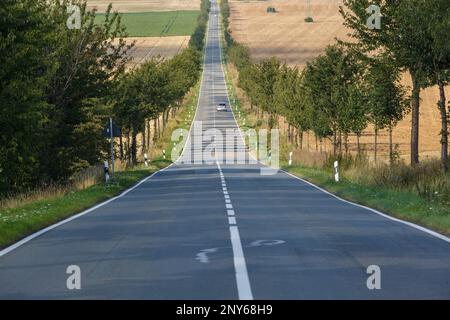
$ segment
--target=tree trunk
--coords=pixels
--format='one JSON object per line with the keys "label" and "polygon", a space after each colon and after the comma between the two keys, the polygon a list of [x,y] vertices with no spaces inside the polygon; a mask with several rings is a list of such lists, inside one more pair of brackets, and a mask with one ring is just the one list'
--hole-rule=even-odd
{"label": "tree trunk", "polygon": [[344,147],[346,156],[348,157],[349,152],[348,137],[348,133],[344,133]]}
{"label": "tree trunk", "polygon": [[149,151],[151,147],[151,122],[149,119],[147,122],[147,139],[148,144],[147,146]]}
{"label": "tree trunk", "polygon": [[154,118],[154,132],[153,141],[156,142],[157,140],[157,133],[158,129],[157,124],[157,118]]}
{"label": "tree trunk", "polygon": [[295,142],[295,146],[298,147],[298,130],[295,126],[294,128],[294,133],[293,131]]}
{"label": "tree trunk", "polygon": [[315,135],[315,146],[316,152],[317,152],[319,148],[318,147],[318,138],[316,134]]}
{"label": "tree trunk", "polygon": [[142,148],[143,152],[146,152],[146,130],[145,119],[144,122],[142,137]]}
{"label": "tree trunk", "polygon": [[307,131],[307,149],[309,152],[310,148],[310,140],[309,142],[310,138],[310,133],[311,132]]}
{"label": "tree trunk", "polygon": [[126,158],[128,162],[130,159],[130,131],[128,128],[127,132],[126,149]]}
{"label": "tree trunk", "polygon": [[446,101],[444,83],[440,80],[438,84],[439,88],[440,97],[438,105],[441,117],[441,162],[444,172],[448,172],[448,117],[446,109]]}
{"label": "tree trunk", "polygon": [[161,135],[161,127],[160,120],[161,116],[158,116],[157,123],[158,131],[157,129],[158,135],[158,140],[160,139]]}
{"label": "tree trunk", "polygon": [[337,155],[337,149],[338,145],[336,144],[338,144],[337,139],[337,131],[335,130],[333,130],[333,155],[335,159]]}
{"label": "tree trunk", "polygon": [[358,133],[356,134],[357,140],[357,153],[359,159],[361,157],[361,153],[360,138],[360,133]]}
{"label": "tree trunk", "polygon": [[411,130],[411,165],[415,165],[419,163],[419,128],[420,106],[420,86],[417,78],[414,72],[411,72],[411,77],[413,85],[411,101],[411,113],[412,117]]}
{"label": "tree trunk", "polygon": [[288,127],[287,133],[288,139],[289,144],[291,142],[291,138],[290,134],[291,126],[289,122]]}
{"label": "tree trunk", "polygon": [[300,148],[302,151],[303,147],[303,130],[300,129],[299,131],[301,132],[299,132],[300,138]]}
{"label": "tree trunk", "polygon": [[374,143],[374,160],[376,164],[377,162],[377,151],[378,135],[378,129],[375,125]]}
{"label": "tree trunk", "polygon": [[120,160],[123,161],[123,155],[124,157],[123,148],[123,136],[121,135],[119,140],[120,154]]}
{"label": "tree trunk", "polygon": [[137,133],[135,129],[135,126],[133,126],[132,129],[132,138],[131,155],[131,160],[133,165],[136,165],[137,163]]}
{"label": "tree trunk", "polygon": [[389,133],[389,154],[390,164],[392,165],[394,162],[393,142],[393,125],[391,124],[388,129]]}

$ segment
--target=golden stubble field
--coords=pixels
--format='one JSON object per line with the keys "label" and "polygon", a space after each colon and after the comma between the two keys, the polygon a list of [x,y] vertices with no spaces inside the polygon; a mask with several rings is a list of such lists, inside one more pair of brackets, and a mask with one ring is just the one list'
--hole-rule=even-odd
{"label": "golden stubble field", "polygon": [[128,65],[129,68],[132,68],[154,57],[159,57],[170,58],[172,57],[187,47],[191,36],[172,36],[168,37],[131,37],[126,40],[130,42],[135,42],[135,47],[131,49],[130,55],[133,59]]}
{"label": "golden stubble field", "polygon": [[[341,0],[311,0],[312,15],[315,21],[314,23],[305,23],[303,19],[307,16],[306,0],[237,1],[239,0],[230,0],[231,13],[230,26],[234,39],[249,46],[252,55],[255,59],[259,59],[277,56],[291,66],[304,67],[306,63],[323,52],[326,46],[333,43],[336,37],[342,39],[348,39],[347,35],[348,31],[342,24],[343,20],[338,11]],[[440,143],[440,116],[437,108],[438,94],[437,86],[423,91],[421,95],[420,142],[420,149],[421,157],[439,157]],[[410,133],[410,117],[408,116],[399,123],[394,132],[394,143],[398,144],[399,151],[402,156],[407,158],[409,153]],[[372,150],[373,136],[372,130],[368,128],[362,140],[367,151]],[[388,140],[387,132],[381,132],[380,145],[382,151],[387,152]],[[411,82],[408,75],[404,75],[402,83],[406,86],[410,86]],[[266,13],[267,6],[275,7],[278,13]],[[350,142],[356,142],[352,138]]]}
{"label": "golden stubble field", "polygon": [[[136,45],[129,55],[134,59],[129,63],[128,68],[132,68],[140,64],[153,57],[159,56],[167,58],[171,58],[188,45],[190,36],[169,36],[167,37],[130,37],[126,40],[130,42],[136,41]],[[100,12],[104,12],[111,2],[113,5],[113,11],[117,11],[122,13],[137,12],[171,11],[178,10],[199,10],[200,6],[200,0],[88,0],[88,9],[96,9]]]}

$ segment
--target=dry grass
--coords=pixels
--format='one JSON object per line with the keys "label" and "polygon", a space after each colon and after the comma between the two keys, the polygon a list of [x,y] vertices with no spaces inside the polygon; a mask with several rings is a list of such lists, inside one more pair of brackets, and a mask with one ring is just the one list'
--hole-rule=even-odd
{"label": "dry grass", "polygon": [[[302,67],[324,51],[326,46],[333,43],[336,37],[343,39],[348,39],[347,35],[348,31],[343,25],[343,21],[338,11],[341,0],[312,0],[312,13],[315,23],[309,23],[303,22],[306,15],[306,1],[285,1],[281,0],[261,1],[244,1],[230,0],[231,15],[230,22],[232,36],[239,42],[245,44],[249,47],[253,58],[260,59],[276,56],[290,65]],[[438,96],[437,86],[423,90],[421,97],[422,103],[421,107],[420,138],[419,144],[421,159],[439,157],[440,143],[440,118],[437,106]],[[398,145],[398,150],[402,158],[408,159],[410,147],[410,115],[398,124],[393,133],[394,143]],[[370,158],[373,152],[373,144],[374,136],[373,131],[370,127],[364,132],[361,142]],[[381,131],[379,139],[379,156],[387,160],[388,151],[388,135],[386,131]],[[356,137],[350,137],[350,150],[356,150]],[[412,86],[409,76],[405,75],[402,83],[406,86]],[[325,151],[331,149],[331,141],[325,141],[322,147]],[[275,14],[266,12],[267,6],[273,6],[278,10]],[[311,146],[315,145],[315,137],[311,135],[308,141]],[[446,87],[448,92],[450,87]]]}
{"label": "dry grass", "polygon": [[14,208],[38,201],[48,199],[54,199],[63,196],[69,192],[79,190],[84,190],[104,180],[104,174],[103,167],[100,165],[87,168],[74,175],[67,184],[55,184],[46,185],[31,191],[21,194],[2,199],[0,199],[0,209],[7,208],[9,209]]}

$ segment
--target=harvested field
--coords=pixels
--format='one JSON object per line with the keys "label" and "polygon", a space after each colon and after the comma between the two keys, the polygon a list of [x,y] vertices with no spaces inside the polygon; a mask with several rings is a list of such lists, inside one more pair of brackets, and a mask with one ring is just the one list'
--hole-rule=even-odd
{"label": "harvested field", "polygon": [[167,58],[171,58],[187,46],[189,42],[190,36],[175,36],[171,37],[145,37],[127,38],[127,41],[136,41],[136,45],[133,49],[131,55],[133,57],[133,61],[129,63],[128,67],[132,68],[139,64],[140,64],[153,57],[159,56]]}
{"label": "harvested field", "polygon": [[200,0],[88,0],[88,8],[96,8],[100,12],[105,12],[109,4],[112,3],[113,5],[113,10],[125,13],[128,12],[139,12],[162,11],[187,10],[199,10],[200,6]]}
{"label": "harvested field", "polygon": [[[231,12],[230,25],[232,36],[239,42],[245,44],[250,48],[252,56],[255,60],[276,56],[291,66],[303,66],[325,50],[326,46],[333,43],[335,38],[348,39],[347,35],[348,31],[342,24],[343,20],[338,11],[342,0],[311,0],[311,6],[314,23],[307,23],[303,20],[307,17],[306,0],[284,1],[280,0],[262,1],[246,1],[230,0],[230,6]],[[439,157],[440,143],[440,116],[437,108],[438,94],[437,86],[424,90],[421,95],[420,146],[421,157]],[[398,150],[403,158],[407,158],[410,150],[410,117],[408,116],[399,123],[394,132],[394,143],[398,144]],[[368,152],[372,149],[373,134],[371,130],[366,130],[363,141]],[[382,153],[386,154],[388,139],[386,132],[381,132],[380,140]],[[411,86],[409,76],[405,75],[403,85]],[[276,13],[266,13],[268,6],[274,7],[277,11]],[[354,150],[355,139],[351,138],[351,146]]]}

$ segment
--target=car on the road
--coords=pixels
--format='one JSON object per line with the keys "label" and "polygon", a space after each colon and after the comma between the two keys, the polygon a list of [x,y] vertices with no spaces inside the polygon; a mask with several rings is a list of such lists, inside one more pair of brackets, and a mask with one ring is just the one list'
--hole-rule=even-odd
{"label": "car on the road", "polygon": [[227,105],[224,103],[219,103],[216,109],[220,112],[221,111],[226,111],[224,112],[228,111],[227,109]]}

